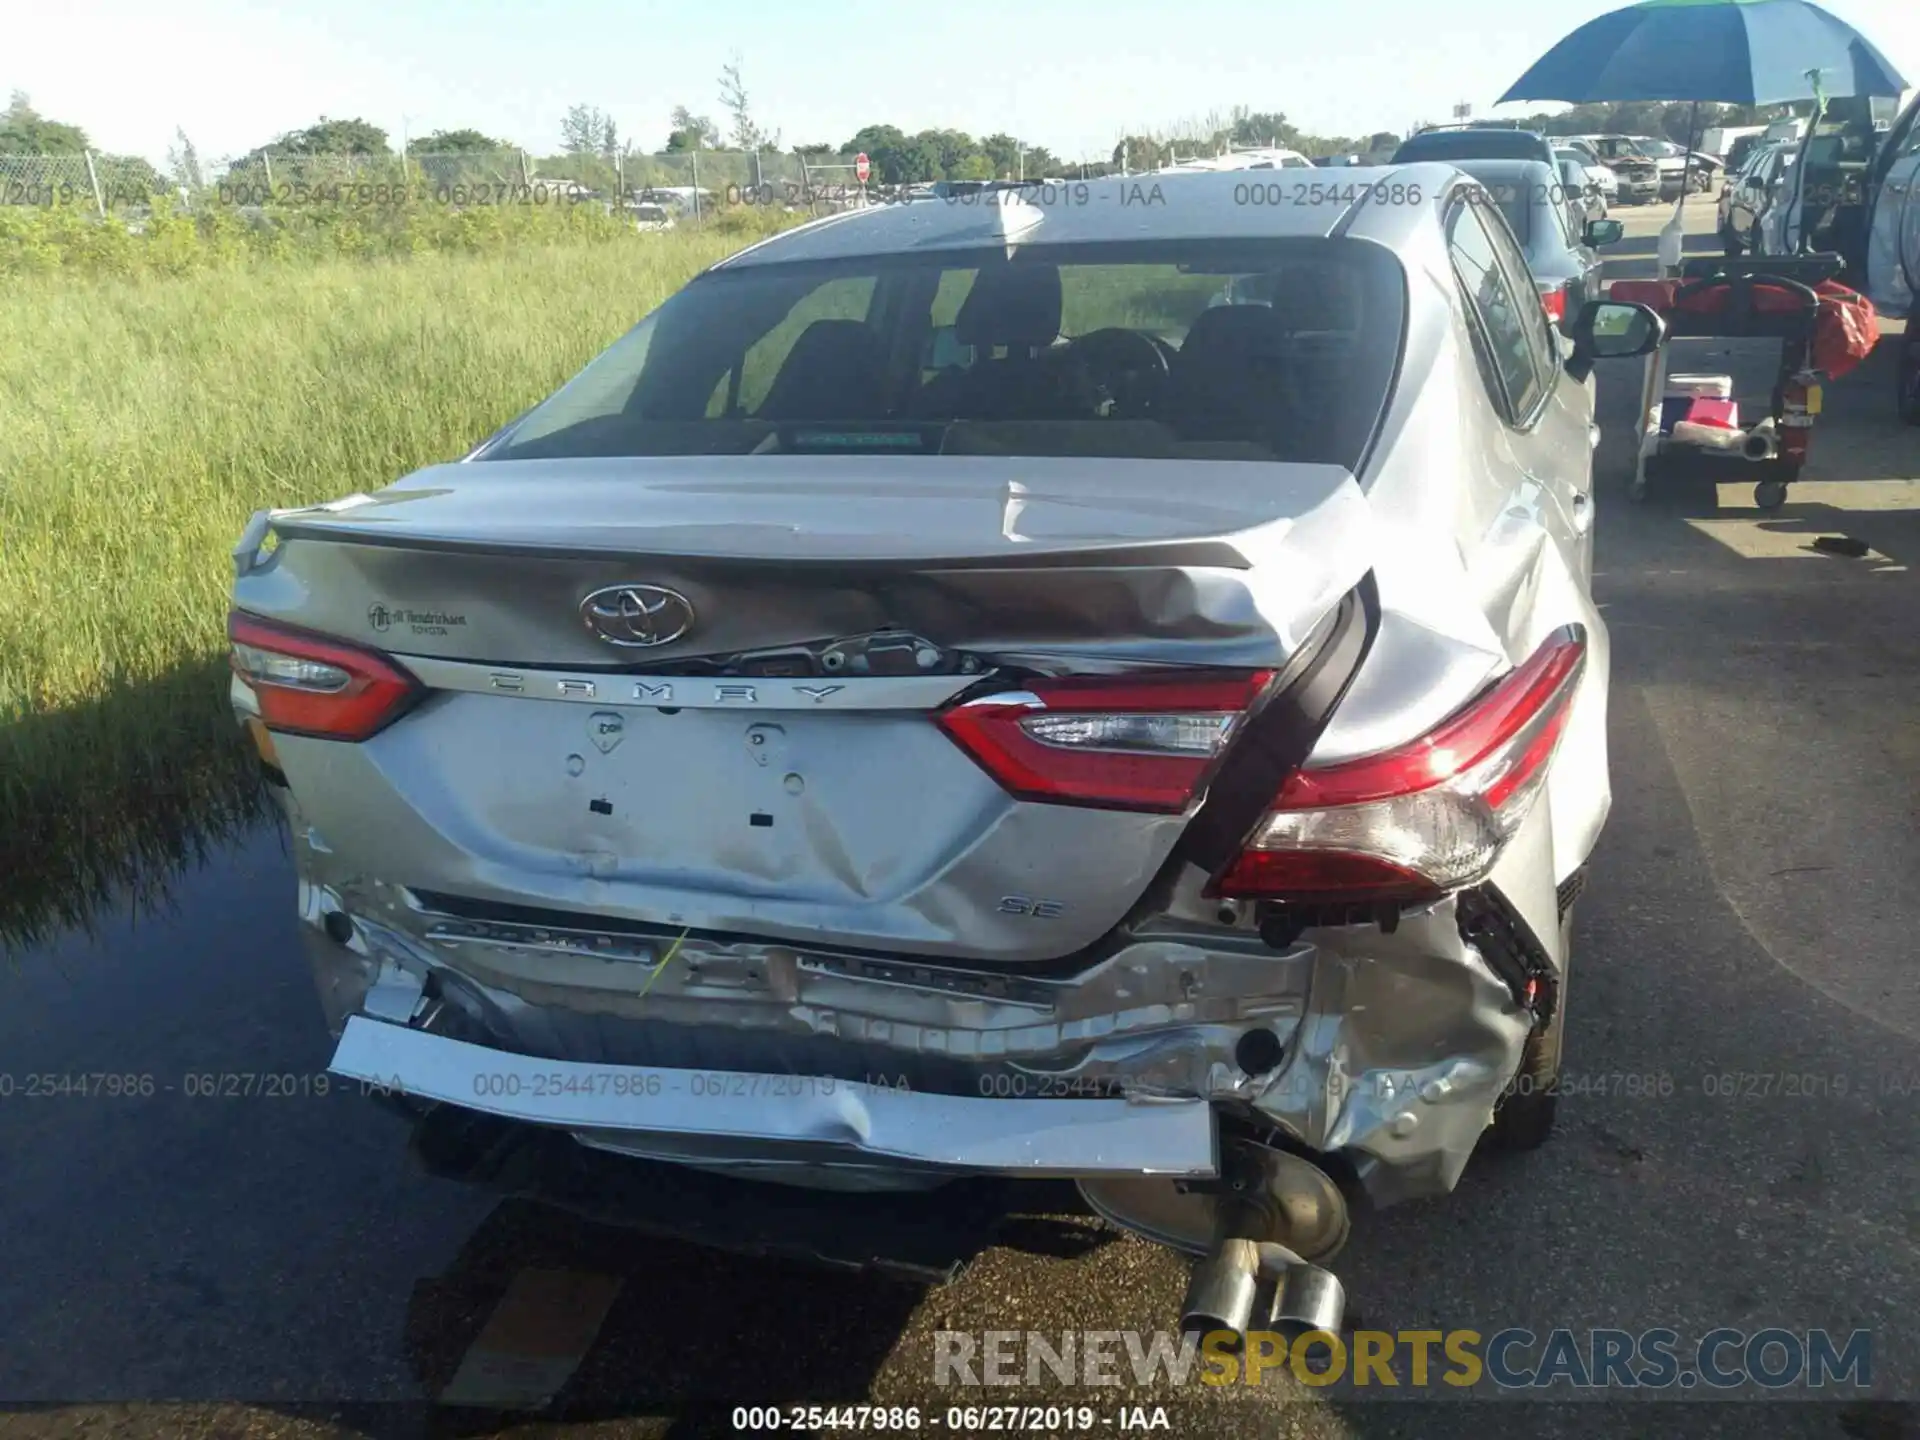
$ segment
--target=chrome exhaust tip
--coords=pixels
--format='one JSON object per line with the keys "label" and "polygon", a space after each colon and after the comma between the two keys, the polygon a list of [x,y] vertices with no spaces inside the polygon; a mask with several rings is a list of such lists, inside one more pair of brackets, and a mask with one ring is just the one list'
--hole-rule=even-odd
{"label": "chrome exhaust tip", "polygon": [[1303,1335],[1317,1331],[1338,1334],[1344,1322],[1345,1298],[1343,1285],[1333,1273],[1320,1267],[1302,1262],[1286,1266],[1279,1276],[1270,1320],[1271,1326],[1291,1343]]}
{"label": "chrome exhaust tip", "polygon": [[1754,427],[1748,434],[1742,448],[1743,457],[1751,461],[1768,461],[1778,456],[1778,438],[1773,421],[1770,417]]}
{"label": "chrome exhaust tip", "polygon": [[1213,1252],[1194,1266],[1181,1311],[1181,1332],[1201,1336],[1223,1329],[1244,1336],[1252,1318],[1259,1282],[1260,1248],[1252,1239],[1232,1238],[1222,1241]]}
{"label": "chrome exhaust tip", "polygon": [[[1233,1147],[1221,1181],[1195,1184],[1154,1177],[1079,1181],[1081,1193],[1095,1211],[1124,1229],[1197,1256],[1180,1312],[1181,1332],[1202,1337],[1221,1330],[1243,1338],[1256,1318],[1292,1338],[1318,1329],[1337,1333],[1344,1319],[1345,1297],[1340,1281],[1317,1263],[1336,1255],[1348,1236],[1349,1218],[1345,1197],[1330,1175],[1306,1157],[1257,1144]],[[1258,1311],[1263,1290],[1272,1295],[1270,1308]]]}

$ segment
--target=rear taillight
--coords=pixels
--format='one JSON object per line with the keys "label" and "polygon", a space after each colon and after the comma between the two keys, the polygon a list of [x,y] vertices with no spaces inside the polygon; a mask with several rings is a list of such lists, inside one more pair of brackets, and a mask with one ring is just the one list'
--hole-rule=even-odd
{"label": "rear taillight", "polygon": [[346,741],[364,740],[386,726],[417,699],[422,690],[416,678],[379,653],[262,620],[235,610],[229,617],[232,670],[256,696],[260,719],[269,730]]}
{"label": "rear taillight", "polygon": [[937,717],[941,728],[1008,791],[1021,799],[1139,811],[1180,813],[1192,802],[1274,671],[1037,680],[1025,691],[996,693],[957,705]]}
{"label": "rear taillight", "polygon": [[1586,654],[1585,632],[1569,626],[1525,662],[1423,738],[1393,750],[1338,764],[1294,771],[1237,858],[1212,887],[1221,896],[1303,902],[1389,901],[1420,904],[1484,878],[1536,799],[1564,726]]}
{"label": "rear taillight", "polygon": [[1568,300],[1567,287],[1564,283],[1553,285],[1540,284],[1539,290],[1543,307],[1549,319],[1557,324],[1565,320]]}

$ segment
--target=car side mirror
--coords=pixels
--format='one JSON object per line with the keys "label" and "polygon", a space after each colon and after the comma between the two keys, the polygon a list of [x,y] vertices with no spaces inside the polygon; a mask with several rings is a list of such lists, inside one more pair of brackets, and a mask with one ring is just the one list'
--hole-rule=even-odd
{"label": "car side mirror", "polygon": [[1590,247],[1598,248],[1618,242],[1624,235],[1624,222],[1610,218],[1591,221],[1585,227],[1585,243]]}
{"label": "car side mirror", "polygon": [[1574,350],[1567,367],[1578,378],[1584,379],[1596,360],[1633,358],[1651,353],[1665,340],[1667,325],[1662,317],[1646,305],[1608,300],[1588,301],[1564,328]]}

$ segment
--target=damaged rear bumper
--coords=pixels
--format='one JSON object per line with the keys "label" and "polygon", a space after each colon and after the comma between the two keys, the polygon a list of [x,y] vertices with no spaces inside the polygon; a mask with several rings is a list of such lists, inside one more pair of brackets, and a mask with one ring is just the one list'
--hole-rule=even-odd
{"label": "damaged rear bumper", "polygon": [[1374,923],[1321,926],[1276,949],[1253,931],[1166,917],[1074,975],[1049,979],[809,951],[801,945],[686,936],[669,963],[631,937],[424,914],[417,894],[329,872],[332,860],[299,842],[304,937],[338,1046],[334,1072],[447,1105],[559,1130],[593,1148],[806,1184],[914,1188],[959,1174],[1214,1176],[1222,1132],[1279,1134],[1321,1156],[1335,1156],[1377,1205],[1448,1191],[1456,1182],[1517,1066],[1534,1023],[1511,970],[1458,896],[1401,918],[1389,933]]}
{"label": "damaged rear bumper", "polygon": [[356,1015],[349,1020],[329,1067],[334,1073],[418,1098],[464,1107],[506,1119],[566,1129],[587,1142],[614,1149],[625,1133],[753,1143],[757,1149],[802,1156],[836,1155],[964,1171],[1037,1176],[1140,1174],[1206,1177],[1217,1172],[1212,1109],[1202,1100],[997,1099],[916,1092],[829,1077],[599,1065],[526,1056]]}

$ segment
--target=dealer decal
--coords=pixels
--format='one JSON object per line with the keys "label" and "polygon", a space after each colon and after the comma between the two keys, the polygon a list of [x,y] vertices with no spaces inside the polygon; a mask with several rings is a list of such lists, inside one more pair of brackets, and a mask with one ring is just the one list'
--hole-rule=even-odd
{"label": "dealer decal", "polygon": [[467,622],[465,615],[436,610],[418,610],[403,606],[390,606],[377,601],[368,608],[367,617],[370,628],[377,633],[384,634],[399,626],[414,635],[448,635],[453,628],[464,627]]}

